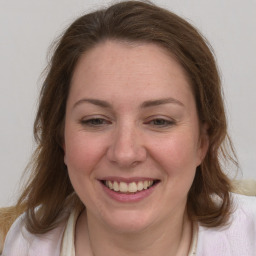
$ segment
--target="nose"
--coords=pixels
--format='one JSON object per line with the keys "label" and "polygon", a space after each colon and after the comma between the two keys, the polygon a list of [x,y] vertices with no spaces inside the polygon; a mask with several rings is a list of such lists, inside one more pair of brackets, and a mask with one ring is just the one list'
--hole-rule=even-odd
{"label": "nose", "polygon": [[132,125],[127,124],[119,127],[113,132],[113,138],[108,149],[107,154],[108,160],[112,162],[113,164],[117,165],[121,168],[132,168],[145,161],[147,156],[147,152],[142,142],[141,134],[139,133],[137,128]]}

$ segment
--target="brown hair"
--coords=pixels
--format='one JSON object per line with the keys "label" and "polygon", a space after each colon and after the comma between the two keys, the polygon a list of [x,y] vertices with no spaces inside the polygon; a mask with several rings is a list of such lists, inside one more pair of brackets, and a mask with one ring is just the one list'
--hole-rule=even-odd
{"label": "brown hair", "polygon": [[[120,41],[154,43],[164,48],[173,55],[185,70],[190,81],[195,96],[200,122],[208,124],[209,148],[205,158],[202,163],[197,169],[194,181],[188,195],[188,212],[192,220],[197,220],[203,225],[214,227],[225,224],[230,213],[231,203],[229,193],[231,189],[230,181],[223,171],[221,165],[222,159],[234,161],[235,157],[231,142],[227,134],[227,127],[219,75],[211,48],[204,38],[196,29],[183,19],[173,13],[147,2],[135,1],[127,1],[112,5],[108,8],[87,14],[79,18],[70,26],[59,40],[49,66],[47,75],[40,94],[40,102],[34,126],[34,133],[38,146],[35,152],[31,166],[32,172],[28,183],[17,204],[16,209],[22,208],[26,211],[27,229],[33,233],[43,233],[57,226],[61,220],[60,216],[64,216],[65,209],[80,206],[81,202],[75,193],[70,181],[66,167],[63,161],[64,153],[62,149],[65,111],[71,78],[77,63],[82,54],[101,42],[105,40],[115,40]],[[212,195],[217,195],[221,200],[216,201]]]}

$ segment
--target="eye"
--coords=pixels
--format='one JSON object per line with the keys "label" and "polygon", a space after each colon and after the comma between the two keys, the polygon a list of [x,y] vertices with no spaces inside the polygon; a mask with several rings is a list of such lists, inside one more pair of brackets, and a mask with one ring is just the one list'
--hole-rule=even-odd
{"label": "eye", "polygon": [[81,120],[81,124],[86,126],[95,127],[99,127],[110,124],[111,122],[103,118],[91,118],[89,119]]}
{"label": "eye", "polygon": [[153,118],[155,119],[151,119],[151,120],[146,122],[146,124],[148,124],[154,127],[161,128],[172,126],[176,123],[175,122],[174,120],[170,120],[163,118]]}

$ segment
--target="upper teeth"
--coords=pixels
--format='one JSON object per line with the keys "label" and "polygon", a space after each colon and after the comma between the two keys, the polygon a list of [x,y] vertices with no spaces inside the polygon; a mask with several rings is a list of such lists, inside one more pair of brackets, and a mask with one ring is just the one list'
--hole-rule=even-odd
{"label": "upper teeth", "polygon": [[148,189],[151,185],[152,187],[153,182],[152,180],[150,181],[140,181],[136,183],[136,182],[127,183],[123,182],[111,181],[105,181],[105,185],[112,190],[116,191],[117,192],[119,191],[125,193],[129,192],[132,193],[139,191],[141,191],[144,189]]}

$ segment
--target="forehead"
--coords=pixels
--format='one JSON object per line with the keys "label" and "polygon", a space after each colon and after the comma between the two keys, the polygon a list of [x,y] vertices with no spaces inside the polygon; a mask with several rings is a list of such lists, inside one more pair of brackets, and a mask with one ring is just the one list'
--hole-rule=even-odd
{"label": "forehead", "polygon": [[169,52],[156,44],[142,43],[131,44],[126,42],[107,41],[97,45],[92,49],[84,53],[81,57],[74,71],[71,86],[70,94],[76,98],[84,94],[96,97],[115,97],[114,93],[120,97],[120,94],[131,95],[137,96],[142,95],[145,97],[152,97],[152,95],[163,97],[168,91],[172,91],[172,97],[181,93],[186,94],[191,94],[191,89],[185,72],[179,63],[173,58]]}

